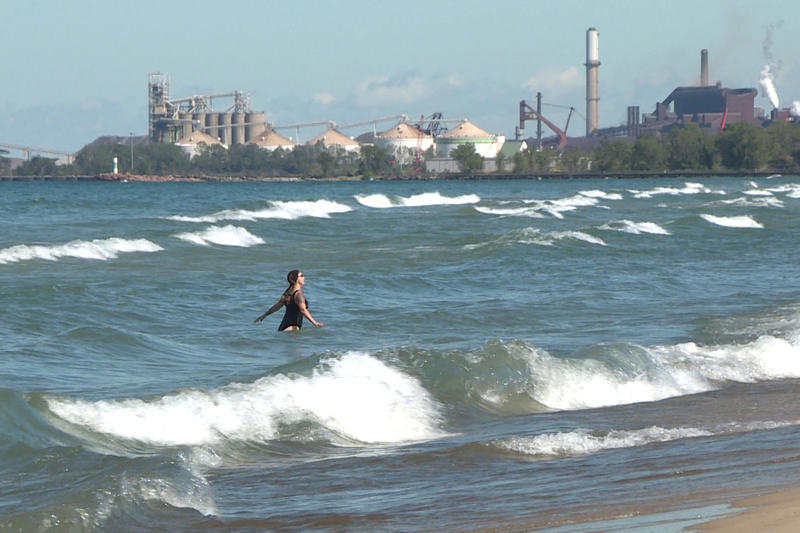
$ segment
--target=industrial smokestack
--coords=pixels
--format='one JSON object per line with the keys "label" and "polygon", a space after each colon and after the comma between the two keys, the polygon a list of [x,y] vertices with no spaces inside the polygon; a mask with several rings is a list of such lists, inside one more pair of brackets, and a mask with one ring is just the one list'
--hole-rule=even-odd
{"label": "industrial smokestack", "polygon": [[599,93],[598,68],[600,64],[599,57],[599,43],[598,45],[599,31],[592,27],[587,30],[586,39],[586,135],[589,136],[599,128],[599,116],[598,111]]}
{"label": "industrial smokestack", "polygon": [[709,73],[708,66],[708,49],[701,49],[701,75],[700,86],[708,86]]}

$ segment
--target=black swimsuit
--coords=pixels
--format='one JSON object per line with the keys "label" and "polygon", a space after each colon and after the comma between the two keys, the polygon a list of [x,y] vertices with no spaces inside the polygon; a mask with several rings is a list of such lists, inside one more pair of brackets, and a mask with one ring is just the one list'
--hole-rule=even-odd
{"label": "black swimsuit", "polygon": [[[286,309],[284,316],[278,330],[282,331],[291,326],[297,326],[299,329],[302,328],[303,314],[301,313],[299,305],[295,301],[295,297],[296,291],[289,296],[289,301],[285,303]],[[307,307],[308,303],[307,300],[305,300]]]}

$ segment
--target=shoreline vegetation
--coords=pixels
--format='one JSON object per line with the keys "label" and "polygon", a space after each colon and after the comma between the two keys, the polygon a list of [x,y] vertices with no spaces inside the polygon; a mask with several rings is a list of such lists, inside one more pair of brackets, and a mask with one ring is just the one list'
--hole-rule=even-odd
{"label": "shoreline vegetation", "polygon": [[[0,181],[96,181],[119,182],[150,182],[154,183],[175,182],[304,182],[327,181],[388,181],[463,180],[513,180],[517,179],[530,180],[571,179],[627,179],[672,178],[727,177],[767,177],[784,175],[778,169],[756,170],[717,170],[706,169],[700,170],[634,171],[558,172],[504,173],[451,173],[387,176],[349,176],[319,177],[293,176],[225,176],[203,175],[162,175],[119,173],[105,173],[89,175],[0,176]],[[786,175],[796,175],[790,172]]]}

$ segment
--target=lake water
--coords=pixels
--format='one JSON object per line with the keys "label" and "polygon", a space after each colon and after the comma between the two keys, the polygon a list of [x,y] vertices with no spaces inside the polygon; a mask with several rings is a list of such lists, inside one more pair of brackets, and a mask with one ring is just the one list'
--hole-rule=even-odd
{"label": "lake water", "polygon": [[[468,531],[485,529],[583,531],[609,529],[655,528],[626,518],[657,511],[663,532],[686,527],[685,516],[669,515],[673,510],[719,505],[736,496],[800,481],[800,277],[800,177],[776,176],[765,178],[206,183],[0,182],[0,531]],[[277,333],[282,312],[252,323],[286,289],[286,273],[295,267],[304,271],[310,311],[325,327]]]}

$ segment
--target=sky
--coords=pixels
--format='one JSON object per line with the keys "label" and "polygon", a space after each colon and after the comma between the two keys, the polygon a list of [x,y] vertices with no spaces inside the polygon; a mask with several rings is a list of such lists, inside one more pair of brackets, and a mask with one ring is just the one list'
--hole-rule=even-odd
{"label": "sky", "polygon": [[[213,2],[205,0],[65,1],[26,0],[0,6],[2,66],[0,89],[0,143],[74,152],[101,135],[145,135],[147,131],[147,83],[150,72],[169,75],[171,98],[239,91],[248,94],[252,109],[266,112],[267,120],[276,126],[332,120],[342,125],[405,113],[414,121],[439,111],[448,119],[467,119],[489,132],[513,138],[521,99],[534,105],[536,92],[542,92],[543,114],[563,129],[570,105],[575,109],[567,134],[578,137],[585,133],[585,57],[587,28],[599,30],[599,127],[625,124],[629,104],[649,113],[676,87],[699,82],[701,48],[709,51],[710,80],[731,88],[756,87],[756,106],[773,108],[758,82],[767,64],[782,108],[800,98],[800,4],[797,0],[691,0],[517,1],[433,0],[261,1]],[[305,128],[281,132],[307,142],[322,129]],[[342,130],[352,137],[373,129],[369,125]],[[214,99],[215,109],[224,111],[229,102]],[[378,132],[390,128],[392,121],[376,123]],[[535,133],[531,123],[525,134]]]}

